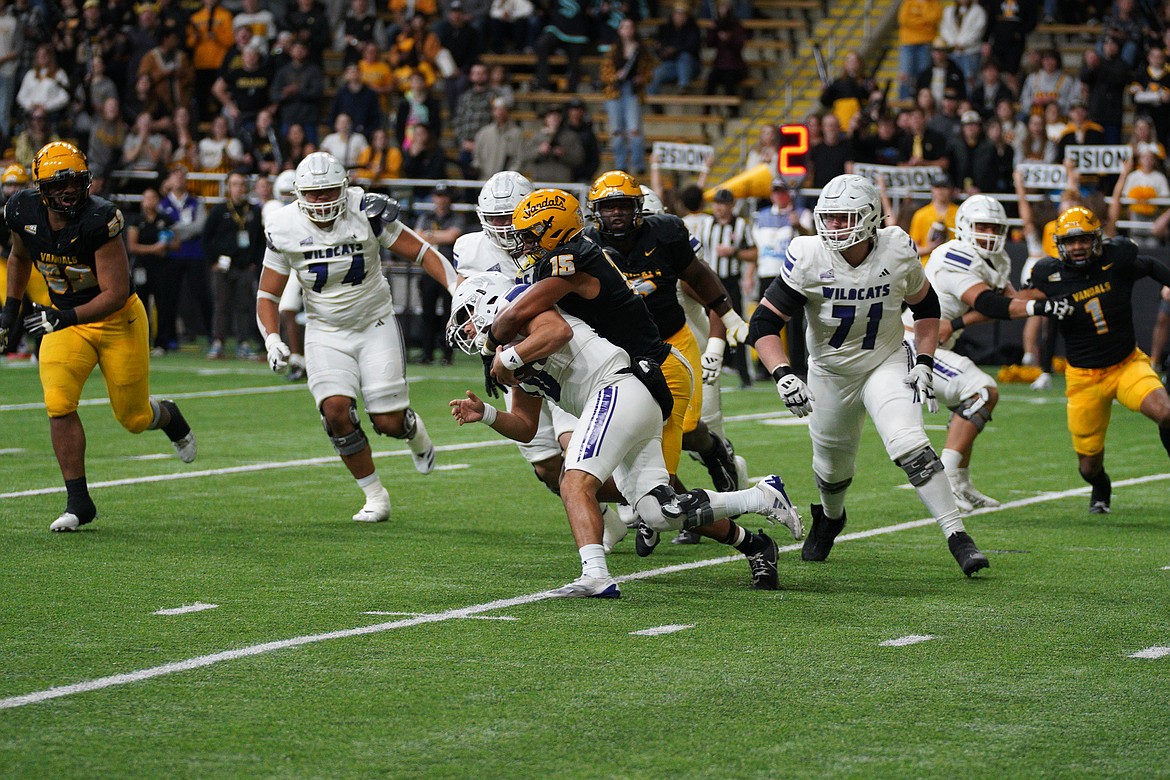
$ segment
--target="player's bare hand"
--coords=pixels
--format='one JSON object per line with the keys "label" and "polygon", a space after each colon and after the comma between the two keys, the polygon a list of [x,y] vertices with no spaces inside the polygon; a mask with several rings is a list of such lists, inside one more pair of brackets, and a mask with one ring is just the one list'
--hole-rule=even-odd
{"label": "player's bare hand", "polygon": [[467,389],[466,398],[450,400],[449,404],[453,416],[461,426],[468,423],[478,422],[482,420],[485,406],[484,402],[471,391]]}

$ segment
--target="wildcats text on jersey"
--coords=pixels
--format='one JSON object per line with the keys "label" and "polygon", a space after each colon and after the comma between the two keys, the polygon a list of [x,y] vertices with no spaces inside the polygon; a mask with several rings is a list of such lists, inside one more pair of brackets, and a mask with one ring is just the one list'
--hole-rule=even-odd
{"label": "wildcats text on jersey", "polygon": [[823,296],[828,300],[865,300],[890,296],[891,286],[887,284],[863,288],[845,288],[823,287]]}
{"label": "wildcats text on jersey", "polygon": [[307,260],[312,260],[327,259],[359,253],[363,251],[363,245],[354,243],[352,244],[341,244],[321,249],[316,249],[305,251],[303,256]]}

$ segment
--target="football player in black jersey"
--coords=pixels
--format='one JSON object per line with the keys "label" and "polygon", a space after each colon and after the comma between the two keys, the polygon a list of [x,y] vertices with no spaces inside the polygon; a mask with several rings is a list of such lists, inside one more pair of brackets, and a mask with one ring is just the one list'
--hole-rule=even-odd
{"label": "football player in black jersey", "polygon": [[34,304],[23,321],[30,334],[43,336],[40,352],[40,374],[53,447],[67,488],[67,509],[49,526],[52,531],[72,531],[96,518],[96,508],[87,489],[85,470],[85,434],[77,409],[83,386],[95,366],[100,365],[114,415],[123,427],[134,433],[161,428],[171,440],[180,458],[188,463],[196,459],[196,440],[174,401],[157,401],[149,395],[149,323],[144,306],[132,289],[125,245],[121,237],[124,221],[121,211],[104,199],[89,196],[90,172],[84,155],[71,143],[53,142],[38,150],[33,162],[33,188],[19,192],[4,205],[4,220],[11,232],[7,299],[0,320],[0,345],[20,314],[20,305],[34,264],[48,284],[52,308]]}
{"label": "football player in black jersey", "polygon": [[662,367],[670,386],[691,385],[691,399],[685,409],[675,408],[672,422],[664,432],[664,455],[669,473],[676,474],[682,448],[698,453],[719,492],[745,487],[737,484],[735,464],[729,445],[711,433],[701,421],[703,382],[694,380],[703,372],[699,347],[686,321],[686,313],[678,299],[677,288],[681,279],[707,307],[721,317],[733,347],[746,336],[747,325],[732,307],[725,287],[711,268],[696,258],[688,231],[681,219],[672,215],[643,215],[643,192],[634,178],[624,171],[609,171],[596,178],[588,197],[595,224],[585,234],[600,245],[644,301],[665,341],[680,351],[688,365],[671,372],[672,365]]}
{"label": "football player in black jersey", "polygon": [[[668,386],[663,375],[677,370],[690,376],[679,352],[663,341],[642,297],[634,294],[623,274],[597,244],[583,235],[584,224],[578,199],[570,193],[553,189],[540,189],[524,197],[514,210],[513,223],[525,254],[516,261],[520,277],[533,280],[530,289],[497,316],[486,334],[484,354],[494,354],[491,373],[505,384],[515,384],[514,378],[499,356],[500,346],[508,344],[533,317],[555,306],[587,323],[600,335],[626,351],[631,359],[631,369],[647,386],[664,411],[664,458],[666,453],[665,437],[676,408],[686,409],[691,393],[691,384]],[[734,547],[748,558],[755,589],[777,589],[777,546],[767,534],[750,532],[727,518],[697,528],[704,535]],[[563,473],[559,490],[566,508],[575,503],[584,505],[623,500],[611,481],[603,484],[585,472],[573,470]],[[657,497],[663,502],[674,500],[706,503],[703,490],[677,496],[672,489]],[[582,531],[579,538],[602,538],[601,512],[588,512],[591,528]],[[638,536],[638,554],[647,556],[650,550]],[[678,429],[677,453],[681,448],[681,425]],[[667,471],[675,473],[668,461]]]}
{"label": "football player in black jersey", "polygon": [[1085,207],[1072,207],[1058,217],[1054,233],[1059,259],[1043,258],[1033,269],[1030,285],[1052,298],[1067,297],[1074,303],[1074,314],[1055,323],[1066,342],[1068,366],[1066,372],[1067,420],[1082,477],[1092,485],[1089,512],[1100,515],[1110,511],[1111,481],[1104,469],[1104,443],[1114,398],[1131,411],[1139,411],[1159,424],[1161,441],[1170,454],[1170,398],[1145,354],[1136,346],[1131,298],[1135,281],[1148,276],[1165,285],[1170,283],[1170,264],[1138,253],[1137,245],[1125,237],[1104,241],[1100,220]]}
{"label": "football player in black jersey", "polygon": [[[13,163],[5,168],[0,175],[0,209],[12,195],[26,188],[29,182],[28,172],[21,164]],[[0,221],[0,305],[6,300],[7,282],[7,259],[11,244],[10,233],[6,226]],[[51,304],[44,278],[38,273],[32,273],[25,293],[24,306],[29,307],[33,301],[47,306]],[[23,335],[23,323],[17,318],[8,334],[7,350],[10,355],[19,351]],[[0,354],[5,353],[4,345],[0,342]],[[30,346],[30,352],[35,352],[35,347]]]}

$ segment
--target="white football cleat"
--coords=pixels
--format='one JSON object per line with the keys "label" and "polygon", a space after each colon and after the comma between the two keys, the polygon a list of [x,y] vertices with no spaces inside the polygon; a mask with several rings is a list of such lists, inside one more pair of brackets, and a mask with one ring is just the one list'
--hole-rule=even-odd
{"label": "white football cleat", "polygon": [[742,456],[734,455],[733,457],[735,463],[738,489],[746,489],[750,483],[748,468],[746,461]]}
{"label": "white football cleat", "polygon": [[601,508],[603,523],[603,538],[602,542],[604,553],[612,552],[614,546],[625,538],[629,529],[622,520],[618,512],[614,511],[608,504],[602,504]]}
{"label": "white football cleat", "polygon": [[803,523],[801,517],[790,500],[784,488],[783,480],[778,475],[769,475],[756,484],[755,488],[763,493],[766,500],[764,507],[759,513],[774,522],[778,522],[788,528],[795,540],[801,540],[804,535]]}
{"label": "white football cleat", "polygon": [[391,512],[391,504],[388,492],[384,489],[378,498],[368,498],[362,509],[351,518],[356,522],[375,523],[388,520]]}
{"label": "white football cleat", "polygon": [[421,417],[416,416],[416,435],[407,441],[412,454],[412,460],[417,471],[421,474],[428,474],[433,471],[435,463],[435,449]]}
{"label": "white football cleat", "polygon": [[70,512],[66,511],[59,516],[50,526],[50,531],[57,532],[71,532],[76,530],[81,524],[80,518],[76,515]]}
{"label": "white football cleat", "polygon": [[969,512],[977,508],[989,508],[1001,506],[1001,502],[982,493],[971,485],[967,484],[960,486],[951,486],[957,507],[963,512]]}
{"label": "white football cleat", "polygon": [[185,463],[191,463],[197,458],[197,447],[195,437],[193,432],[189,432],[187,435],[176,441],[172,441],[172,444],[181,461]]}
{"label": "white football cleat", "polygon": [[591,577],[584,575],[566,585],[549,592],[551,596],[559,598],[620,598],[620,590],[616,581],[611,577]]}

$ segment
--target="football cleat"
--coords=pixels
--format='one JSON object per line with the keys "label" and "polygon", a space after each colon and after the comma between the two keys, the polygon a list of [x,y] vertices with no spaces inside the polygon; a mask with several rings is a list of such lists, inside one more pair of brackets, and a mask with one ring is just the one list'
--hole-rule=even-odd
{"label": "football cleat", "polygon": [[989,562],[987,558],[977,547],[969,535],[964,531],[953,533],[948,539],[948,547],[965,575],[970,577],[979,570],[989,567]]}
{"label": "football cleat", "polygon": [[76,530],[82,525],[89,523],[93,520],[83,520],[77,515],[71,512],[67,511],[61,514],[50,526],[50,531],[57,532],[71,532]]}
{"label": "football cleat", "polygon": [[952,490],[957,508],[962,512],[966,513],[978,508],[989,508],[1001,506],[1001,502],[984,494],[969,484],[959,485],[952,483]]}
{"label": "football cleat", "polygon": [[615,545],[624,539],[629,530],[617,511],[613,510],[608,504],[602,504],[601,508],[603,523],[603,536],[602,543],[604,552],[608,554],[612,551]]}
{"label": "football cleat", "polygon": [[716,435],[712,435],[713,446],[709,452],[699,455],[708,473],[716,490],[720,492],[730,492],[738,489],[736,482],[737,477],[735,461],[727,443]]}
{"label": "football cleat", "polygon": [[1110,513],[1111,496],[1111,482],[1106,475],[1101,486],[1094,485],[1091,491],[1089,510],[1090,514],[1106,514]]}
{"label": "football cleat", "polygon": [[1108,514],[1111,512],[1110,503],[1108,500],[1095,500],[1090,502],[1089,511],[1090,514]]}
{"label": "football cleat", "polygon": [[742,489],[747,487],[750,482],[747,464],[745,459],[741,456],[734,454],[734,458],[738,488]]}
{"label": "football cleat", "polygon": [[619,598],[621,594],[618,584],[612,577],[592,577],[583,575],[572,582],[549,592],[551,596],[559,598]]}
{"label": "football cleat", "polygon": [[412,454],[412,459],[417,472],[421,474],[428,474],[433,471],[435,463],[435,450],[422,418],[416,416],[416,434],[407,442]]}
{"label": "football cleat", "polygon": [[764,509],[758,513],[770,520],[782,524],[790,530],[795,540],[801,540],[804,536],[804,531],[802,519],[790,500],[785,490],[783,481],[778,475],[768,475],[754,487],[765,495]]}
{"label": "football cleat", "polygon": [[652,554],[660,539],[659,532],[651,528],[643,522],[639,522],[636,529],[637,533],[635,541],[635,545],[636,552],[639,557],[646,557]]}
{"label": "football cleat", "polygon": [[758,590],[777,590],[779,586],[777,565],[778,555],[778,548],[775,542],[764,531],[760,531],[755,535],[757,540],[763,543],[763,549],[753,554],[746,555],[752,576],[751,588]]}
{"label": "football cleat", "polygon": [[384,488],[380,496],[368,499],[362,509],[351,518],[356,522],[375,523],[388,520],[391,512],[391,502],[388,492]]}
{"label": "football cleat", "polygon": [[681,529],[672,541],[672,544],[681,545],[692,545],[699,544],[703,538],[695,529]]}
{"label": "football cleat", "polygon": [[185,463],[191,463],[197,458],[197,445],[193,432],[189,432],[186,436],[172,442],[172,444],[181,461]]}
{"label": "football cleat", "polygon": [[160,407],[165,407],[169,413],[170,421],[163,431],[170,437],[177,436],[179,438],[172,438],[171,442],[181,461],[185,463],[192,463],[197,458],[197,447],[194,434],[175,402],[171,400],[163,400],[158,402]]}
{"label": "football cleat", "polygon": [[813,504],[811,508],[813,521],[806,539],[802,548],[802,559],[806,561],[823,561],[827,559],[834,544],[835,539],[843,529],[846,523],[847,514],[843,511],[841,518],[834,520],[827,517],[824,513],[822,505]]}

